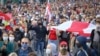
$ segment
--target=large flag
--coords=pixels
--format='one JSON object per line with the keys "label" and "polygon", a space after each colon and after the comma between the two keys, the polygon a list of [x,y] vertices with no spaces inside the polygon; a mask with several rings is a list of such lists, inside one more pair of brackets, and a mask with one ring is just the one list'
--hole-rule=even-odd
{"label": "large flag", "polygon": [[6,13],[7,16],[11,19],[12,19],[12,13]]}
{"label": "large flag", "polygon": [[9,21],[10,19],[10,17],[4,13],[0,12],[0,19],[7,20]]}
{"label": "large flag", "polygon": [[92,30],[96,28],[96,26],[95,25],[84,22],[72,21],[67,21],[61,24],[56,27],[55,28],[59,30],[73,32],[77,32],[81,35],[86,36],[90,36]]}
{"label": "large flag", "polygon": [[49,17],[48,18],[49,23],[51,20],[52,15],[51,14],[51,9],[50,5],[49,0],[48,1],[46,8],[45,16]]}

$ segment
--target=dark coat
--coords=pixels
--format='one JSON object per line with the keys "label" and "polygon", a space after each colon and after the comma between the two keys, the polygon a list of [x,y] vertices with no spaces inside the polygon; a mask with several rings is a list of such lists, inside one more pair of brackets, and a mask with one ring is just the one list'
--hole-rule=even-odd
{"label": "dark coat", "polygon": [[36,39],[39,40],[45,40],[46,34],[47,34],[47,30],[45,26],[42,26],[41,29],[38,25],[36,28]]}
{"label": "dark coat", "polygon": [[21,40],[23,38],[24,34],[25,33],[21,32],[18,28],[15,32],[14,30],[15,41],[17,42]]}

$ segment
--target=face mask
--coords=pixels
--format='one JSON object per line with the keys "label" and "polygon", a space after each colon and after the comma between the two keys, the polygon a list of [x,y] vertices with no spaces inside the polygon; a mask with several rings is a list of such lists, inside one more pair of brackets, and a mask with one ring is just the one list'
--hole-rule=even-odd
{"label": "face mask", "polygon": [[24,31],[22,27],[20,27],[20,30],[23,32]]}
{"label": "face mask", "polygon": [[61,54],[64,55],[66,55],[67,51],[68,50],[64,48],[64,49],[61,50]]}
{"label": "face mask", "polygon": [[100,31],[100,26],[98,25],[96,29],[96,31]]}
{"label": "face mask", "polygon": [[8,37],[3,37],[4,42],[6,40],[8,40]]}
{"label": "face mask", "polygon": [[56,16],[57,20],[59,17],[60,16]]}
{"label": "face mask", "polygon": [[87,42],[86,44],[88,47],[92,46],[90,45],[92,44]]}
{"label": "face mask", "polygon": [[43,17],[43,15],[40,16]]}
{"label": "face mask", "polygon": [[16,28],[16,31],[19,31],[19,28]]}
{"label": "face mask", "polygon": [[27,36],[27,33],[24,33],[24,36]]}
{"label": "face mask", "polygon": [[23,49],[27,49],[28,48],[28,44],[22,43],[21,46]]}
{"label": "face mask", "polygon": [[46,54],[50,54],[51,53],[51,49],[46,49]]}
{"label": "face mask", "polygon": [[42,23],[38,23],[38,25],[42,25]]}
{"label": "face mask", "polygon": [[14,41],[14,37],[9,37],[9,41],[12,42]]}

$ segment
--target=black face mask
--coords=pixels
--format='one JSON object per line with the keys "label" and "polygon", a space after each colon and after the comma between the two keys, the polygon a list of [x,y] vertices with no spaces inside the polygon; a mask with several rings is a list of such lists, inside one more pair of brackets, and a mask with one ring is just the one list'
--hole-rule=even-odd
{"label": "black face mask", "polygon": [[44,25],[42,23],[38,23],[38,25]]}
{"label": "black face mask", "polygon": [[16,28],[16,31],[19,31],[19,28]]}
{"label": "black face mask", "polygon": [[81,46],[81,44],[80,43],[76,43],[76,45],[79,49]]}

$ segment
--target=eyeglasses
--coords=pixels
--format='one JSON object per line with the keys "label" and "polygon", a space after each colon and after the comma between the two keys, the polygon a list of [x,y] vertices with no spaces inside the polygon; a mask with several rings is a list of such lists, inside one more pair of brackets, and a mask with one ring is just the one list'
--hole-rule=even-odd
{"label": "eyeglasses", "polygon": [[28,42],[22,42],[22,44],[28,44]]}

